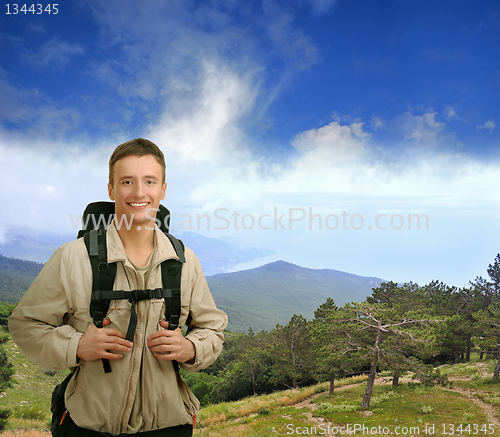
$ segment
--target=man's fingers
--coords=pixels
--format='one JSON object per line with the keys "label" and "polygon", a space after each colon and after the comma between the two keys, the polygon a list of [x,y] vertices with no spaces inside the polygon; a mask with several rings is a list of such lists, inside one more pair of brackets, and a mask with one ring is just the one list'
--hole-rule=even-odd
{"label": "man's fingers", "polygon": [[114,329],[102,329],[102,331],[101,331],[103,335],[124,339],[126,338],[126,334],[121,332],[121,331]]}
{"label": "man's fingers", "polygon": [[121,352],[126,352],[126,353],[130,352],[132,348],[132,344],[131,342],[121,343],[113,341],[108,341],[103,343],[103,349],[110,350],[115,350]]}
{"label": "man's fingers", "polygon": [[[90,324],[85,334],[80,339],[77,350],[77,357],[90,361],[102,358],[116,360],[122,358],[121,353],[130,353],[133,343],[125,339],[126,335],[120,331],[115,329],[98,329],[94,324]],[[105,318],[103,325],[107,326],[112,322]]]}
{"label": "man's fingers", "polygon": [[122,358],[124,356],[122,355],[117,353],[106,351],[101,354],[103,356],[99,357],[103,359],[114,360],[118,360]]}

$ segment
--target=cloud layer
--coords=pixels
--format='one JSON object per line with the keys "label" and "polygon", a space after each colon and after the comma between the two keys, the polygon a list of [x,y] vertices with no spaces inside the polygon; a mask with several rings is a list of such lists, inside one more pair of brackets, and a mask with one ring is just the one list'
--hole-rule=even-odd
{"label": "cloud layer", "polygon": [[[36,29],[46,39],[21,53],[19,62],[68,80],[79,65],[82,85],[64,98],[56,98],[56,91],[23,82],[7,69],[0,69],[0,171],[11,187],[0,192],[0,202],[6,206],[0,215],[0,239],[7,233],[26,229],[75,235],[70,215],[75,218],[90,201],[107,199],[107,161],[115,146],[140,135],[160,145],[168,162],[167,206],[178,215],[210,214],[221,208],[231,217],[253,216],[256,224],[252,230],[237,229],[233,222],[225,232],[279,252],[282,258],[309,267],[327,267],[398,280],[414,280],[417,273],[426,280],[435,279],[434,271],[456,279],[460,253],[466,252],[469,269],[458,267],[461,272],[477,271],[473,252],[476,245],[485,244],[482,257],[489,257],[496,240],[487,238],[488,230],[497,227],[500,176],[498,159],[482,160],[470,152],[457,132],[465,125],[475,134],[490,138],[497,128],[493,116],[472,124],[468,110],[449,103],[405,107],[397,112],[377,112],[364,116],[338,113],[337,101],[330,102],[329,116],[314,117],[307,127],[291,126],[288,138],[272,134],[277,122],[271,115],[283,94],[291,101],[299,78],[322,66],[327,52],[302,26],[304,10],[312,21],[336,12],[337,1],[315,0],[293,7],[286,2],[272,1],[242,3],[145,0],[138,9],[117,0],[103,2],[83,1],[80,6],[90,13],[97,28],[92,40],[67,39]],[[367,232],[380,214],[389,228],[391,217],[407,219],[409,213],[429,216],[429,232],[393,231]],[[319,230],[317,218],[312,229],[308,217],[289,226],[290,210],[298,217],[303,211],[321,215],[323,230]],[[342,219],[344,213],[349,230],[340,222],[335,232],[326,232],[326,217]],[[316,108],[298,108],[296,120],[306,119]],[[274,214],[284,215],[284,225],[273,226]],[[317,102],[330,77],[315,89]],[[256,225],[260,216],[265,216],[266,230]],[[360,99],[353,89],[347,100]],[[366,226],[355,231],[362,217]],[[447,256],[446,268],[438,263]]]}

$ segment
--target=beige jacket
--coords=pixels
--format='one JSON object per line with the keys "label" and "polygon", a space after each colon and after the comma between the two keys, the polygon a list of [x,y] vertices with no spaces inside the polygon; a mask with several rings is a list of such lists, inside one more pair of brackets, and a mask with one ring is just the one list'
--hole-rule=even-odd
{"label": "beige jacket", "polygon": [[[144,432],[193,422],[199,407],[199,402],[174,370],[171,361],[158,361],[147,347],[145,339],[160,328],[159,322],[165,318],[163,299],[135,302],[138,321],[132,351],[119,360],[111,361],[112,373],[104,373],[101,360],[89,361],[77,360],[76,350],[79,340],[92,320],[89,313],[92,273],[89,258],[82,238],[58,248],[8,319],[11,336],[29,359],[46,369],[59,370],[76,367],[76,371],[66,391],[66,406],[76,424],[82,427],[113,434],[126,433],[139,378],[141,378]],[[227,315],[216,308],[198,259],[190,249],[186,247],[181,282],[181,316],[179,326],[188,325],[187,338],[195,344],[196,356],[194,364],[181,364],[184,369],[195,372],[212,364],[222,350],[223,332],[227,324]],[[107,231],[108,262],[118,262],[114,289],[130,290],[137,289],[137,274],[127,258],[113,223]],[[162,288],[160,263],[164,260],[177,257],[169,239],[159,230],[155,230],[155,253],[149,278],[149,288]],[[129,321],[131,303],[126,300],[111,301],[107,317],[113,322],[106,328],[114,328],[126,332]]]}

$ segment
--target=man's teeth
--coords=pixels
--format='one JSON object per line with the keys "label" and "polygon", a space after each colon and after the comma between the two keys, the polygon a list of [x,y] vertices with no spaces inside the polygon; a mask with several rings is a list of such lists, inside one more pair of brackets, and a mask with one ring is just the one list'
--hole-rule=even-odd
{"label": "man's teeth", "polygon": [[146,206],[149,203],[130,203],[131,206],[136,207]]}

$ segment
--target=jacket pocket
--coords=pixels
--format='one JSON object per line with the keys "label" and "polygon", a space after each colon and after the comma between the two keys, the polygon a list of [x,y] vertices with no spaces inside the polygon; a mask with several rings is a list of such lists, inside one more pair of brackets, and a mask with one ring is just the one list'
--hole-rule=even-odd
{"label": "jacket pocket", "polygon": [[111,328],[116,329],[126,334],[129,325],[131,313],[131,303],[127,300],[111,300],[106,318],[108,318],[112,323],[104,328]]}

